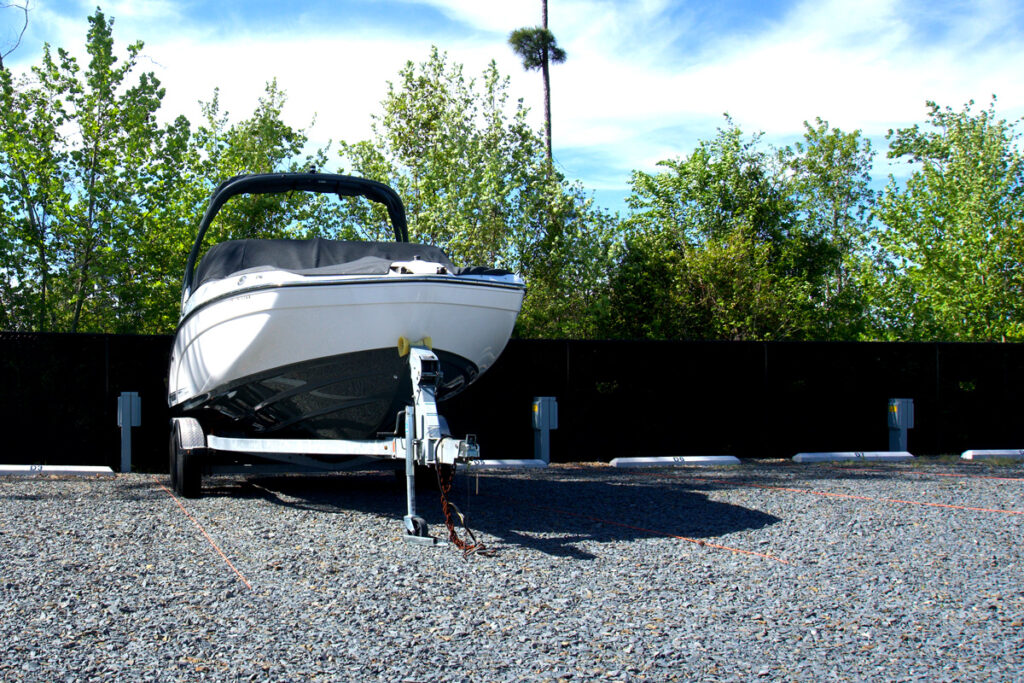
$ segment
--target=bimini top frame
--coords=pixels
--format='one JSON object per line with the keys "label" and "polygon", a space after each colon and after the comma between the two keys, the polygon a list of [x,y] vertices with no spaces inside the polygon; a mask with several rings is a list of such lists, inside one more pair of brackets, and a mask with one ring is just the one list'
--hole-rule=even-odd
{"label": "bimini top frame", "polygon": [[404,205],[393,189],[382,183],[363,178],[336,174],[302,173],[277,173],[273,174],[252,174],[235,176],[221,183],[214,192],[200,224],[196,239],[187,261],[182,292],[182,301],[186,301],[192,292],[195,267],[206,231],[219,211],[228,200],[240,194],[273,194],[297,191],[326,194],[335,194],[341,197],[361,196],[384,205],[387,210],[396,242],[408,242],[408,232]]}

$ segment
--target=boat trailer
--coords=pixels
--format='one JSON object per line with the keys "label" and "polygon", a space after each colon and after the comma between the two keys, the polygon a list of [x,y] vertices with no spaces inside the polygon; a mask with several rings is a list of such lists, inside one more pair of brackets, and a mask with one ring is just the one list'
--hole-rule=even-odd
{"label": "boat trailer", "polygon": [[[341,471],[357,469],[382,460],[404,460],[408,510],[403,518],[406,542],[421,545],[446,545],[446,541],[430,536],[425,520],[416,513],[416,467],[453,467],[458,463],[468,463],[479,458],[479,447],[473,435],[458,440],[449,435],[446,422],[437,410],[436,389],[441,379],[439,359],[428,346],[410,345],[406,341],[413,390],[412,403],[404,410],[405,435],[376,440],[238,438],[204,434],[198,420],[192,417],[171,418],[170,467],[172,488],[183,497],[196,498],[201,495],[201,477],[208,474],[252,474]],[[275,463],[216,463],[210,452],[244,454]],[[453,530],[447,501],[442,499],[453,541],[457,537]]]}

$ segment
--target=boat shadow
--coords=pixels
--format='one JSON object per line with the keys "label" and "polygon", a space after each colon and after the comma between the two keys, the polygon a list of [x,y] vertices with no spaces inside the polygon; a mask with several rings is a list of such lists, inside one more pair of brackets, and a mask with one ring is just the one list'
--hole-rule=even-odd
{"label": "boat shadow", "polygon": [[[605,469],[570,468],[540,472],[465,473],[457,476],[450,499],[466,517],[469,529],[492,550],[500,553],[526,548],[552,556],[593,559],[597,545],[671,537],[689,541],[719,542],[728,534],[768,527],[781,519],[755,509],[717,501],[683,481],[644,479]],[[362,513],[387,518],[399,526],[406,509],[404,480],[389,472],[277,477],[254,476],[244,480],[209,482],[203,495],[249,497],[276,505],[331,514]],[[437,487],[423,486],[417,495],[417,512],[427,521],[434,536],[448,537]]]}
{"label": "boat shadow", "polygon": [[730,533],[764,528],[782,520],[758,510],[712,500],[705,493],[692,490],[685,482],[644,479],[607,471],[596,473],[588,468],[579,470],[565,470],[554,478],[497,474],[480,477],[478,494],[476,476],[469,474],[459,500],[470,506],[472,526],[501,540],[502,544],[529,546],[548,554],[588,559],[595,556],[585,548],[591,543],[610,544],[668,537],[682,540],[718,542]]}

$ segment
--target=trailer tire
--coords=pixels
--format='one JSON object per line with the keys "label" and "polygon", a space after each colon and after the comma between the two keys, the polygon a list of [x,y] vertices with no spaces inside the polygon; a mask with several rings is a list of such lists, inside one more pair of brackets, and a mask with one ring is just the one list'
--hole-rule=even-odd
{"label": "trailer tire", "polygon": [[195,499],[201,497],[201,464],[199,460],[199,455],[194,451],[183,451],[180,458],[181,466],[179,476],[181,481],[180,488],[181,495],[186,498]]}
{"label": "trailer tire", "polygon": [[177,425],[172,421],[170,433],[169,448],[169,469],[171,489],[176,492],[180,490],[180,484],[178,462],[178,451],[180,447],[177,435]]}
{"label": "trailer tire", "polygon": [[172,422],[170,452],[172,485],[175,492],[185,498],[197,498],[201,497],[202,457],[205,441],[197,421],[190,418],[175,418]]}

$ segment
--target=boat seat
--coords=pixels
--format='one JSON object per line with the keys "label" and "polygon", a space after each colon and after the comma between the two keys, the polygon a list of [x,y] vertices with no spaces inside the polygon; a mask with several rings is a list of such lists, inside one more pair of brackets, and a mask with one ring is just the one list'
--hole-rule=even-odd
{"label": "boat seat", "polygon": [[439,247],[409,243],[341,241],[316,238],[308,240],[288,239],[251,239],[226,241],[212,246],[200,262],[196,274],[196,288],[209,281],[246,273],[274,270],[283,270],[305,275],[382,275],[387,273],[392,263],[400,261],[422,260],[441,264],[451,273],[457,275],[507,275],[509,271],[482,266],[455,267]]}

